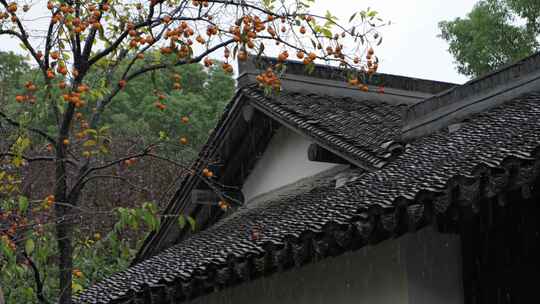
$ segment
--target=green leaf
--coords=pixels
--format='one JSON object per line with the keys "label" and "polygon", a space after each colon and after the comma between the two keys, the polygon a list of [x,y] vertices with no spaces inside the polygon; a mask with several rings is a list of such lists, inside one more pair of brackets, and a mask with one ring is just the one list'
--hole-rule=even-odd
{"label": "green leaf", "polygon": [[87,129],[83,132],[85,132],[85,134],[90,134],[95,136],[99,133],[94,129]]}
{"label": "green leaf", "polygon": [[65,110],[63,106],[59,104],[55,107],[57,107],[58,111],[60,114],[64,114],[64,110]]}
{"label": "green leaf", "polygon": [[179,227],[182,229],[186,226],[186,220],[184,215],[179,215],[178,220]]}
{"label": "green leaf", "polygon": [[12,160],[12,164],[17,167],[20,167],[22,164],[22,157],[18,156],[17,156]]}
{"label": "green leaf", "polygon": [[186,217],[188,222],[190,226],[192,231],[195,231],[196,229],[196,223],[195,219],[190,216],[188,216]]}
{"label": "green leaf", "polygon": [[28,208],[29,202],[27,197],[23,196],[19,196],[19,209],[22,214],[26,213],[26,212]]}
{"label": "green leaf", "polygon": [[5,257],[10,260],[13,259],[14,259],[15,255],[13,250],[12,249],[8,247],[7,243],[6,243],[0,239],[0,250],[2,253],[3,257]]}
{"label": "green leaf", "polygon": [[84,290],[84,288],[79,284],[75,282],[72,282],[72,292],[74,293],[78,293]]}
{"label": "green leaf", "polygon": [[110,153],[109,152],[109,150],[106,146],[102,145],[98,148],[100,149],[101,153],[106,154]]}
{"label": "green leaf", "polygon": [[142,217],[145,222],[149,228],[153,231],[155,231],[157,227],[156,228],[156,223],[157,223],[154,216],[149,212],[145,210],[143,211],[142,212]]}
{"label": "green leaf", "polygon": [[29,298],[33,297],[34,293],[34,289],[31,287],[25,287],[23,290],[23,295],[24,293],[25,297]]}
{"label": "green leaf", "polygon": [[305,66],[305,70],[307,74],[311,74],[313,73],[315,69],[315,64],[313,63],[311,63]]}
{"label": "green leaf", "polygon": [[18,152],[22,153],[30,144],[30,139],[26,137],[18,137],[15,143],[15,145],[14,149]]}
{"label": "green leaf", "polygon": [[98,143],[94,140],[87,140],[87,141],[83,143],[83,147],[89,147],[94,146]]}
{"label": "green leaf", "polygon": [[325,19],[327,19],[329,21],[333,21],[337,20],[337,17],[333,16],[329,10],[327,10],[325,14]]}
{"label": "green leaf", "polygon": [[356,17],[357,13],[355,12],[356,13],[352,14],[349,20],[349,22],[352,22],[355,17]]}
{"label": "green leaf", "polygon": [[159,131],[159,139],[162,140],[168,140],[169,138],[166,132],[164,131]]}
{"label": "green leaf", "polygon": [[324,36],[328,38],[332,38],[333,34],[332,33],[329,29],[325,28],[321,28],[321,31]]}
{"label": "green leaf", "polygon": [[31,239],[27,239],[25,243],[25,251],[29,256],[33,252],[35,248],[35,244],[33,240]]}

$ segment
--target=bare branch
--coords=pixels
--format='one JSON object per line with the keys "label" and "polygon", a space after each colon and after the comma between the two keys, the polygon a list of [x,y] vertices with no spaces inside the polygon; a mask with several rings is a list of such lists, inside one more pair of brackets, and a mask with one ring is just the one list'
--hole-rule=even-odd
{"label": "bare branch", "polygon": [[82,188],[87,183],[93,180],[98,179],[117,179],[122,181],[127,184],[133,188],[138,190],[142,192],[150,192],[150,190],[144,188],[136,185],[131,182],[126,178],[121,176],[115,175],[94,175],[84,180],[81,184]]}
{"label": "bare branch", "polygon": [[[30,157],[23,155],[21,157],[25,160],[29,162],[49,161],[54,161],[55,159],[54,157],[46,156]],[[0,153],[0,158],[3,157],[9,156],[10,157],[16,157],[20,156],[18,155],[15,153],[7,152],[3,152],[5,153]]]}
{"label": "bare branch", "polygon": [[84,186],[87,182],[87,177],[93,172],[102,170],[106,169],[130,159],[139,158],[149,154],[153,146],[147,147],[144,151],[140,153],[127,156],[110,162],[103,165],[86,169],[88,164],[85,165],[85,167],[81,168],[79,175],[68,194],[68,201],[73,201],[80,193]]}
{"label": "bare branch", "polygon": [[34,278],[36,285],[36,296],[39,302],[42,303],[49,303],[46,299],[43,293],[43,283],[39,270],[34,262],[30,257],[26,251],[24,251],[23,254],[25,258],[30,266],[34,274]]}
{"label": "bare branch", "polygon": [[161,160],[168,162],[177,166],[184,169],[184,170],[191,171],[186,166],[171,159],[157,155],[152,153],[147,153],[146,156]]}
{"label": "bare branch", "polygon": [[[53,28],[54,30],[54,24],[53,19],[52,17],[49,23],[45,45],[44,64],[43,68],[45,69],[49,67],[49,54],[52,47],[51,43]],[[52,13],[53,16],[58,12],[58,8],[56,11]],[[44,78],[47,79],[47,77]]]}
{"label": "bare branch", "polygon": [[[39,156],[31,157],[23,155],[21,155],[22,159],[23,159],[30,163],[33,162],[52,162],[56,161],[56,157],[52,156]],[[15,153],[9,152],[3,152],[5,153],[0,153],[0,158],[3,157],[15,157],[20,156]],[[72,160],[68,159],[66,161],[74,166],[77,166],[77,163]]]}

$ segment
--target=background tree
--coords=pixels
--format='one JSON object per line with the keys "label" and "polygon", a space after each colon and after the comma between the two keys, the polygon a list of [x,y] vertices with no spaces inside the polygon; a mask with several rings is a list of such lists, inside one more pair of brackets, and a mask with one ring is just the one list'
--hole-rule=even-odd
{"label": "background tree", "polygon": [[538,38],[540,34],[540,2],[535,0],[482,0],[477,3],[469,14],[464,18],[457,18],[452,21],[440,21],[441,37],[449,43],[449,50],[456,60],[458,71],[462,74],[473,77],[482,75],[498,68],[505,64],[521,59],[538,50],[539,44]]}
{"label": "background tree", "polygon": [[26,62],[24,57],[15,54],[11,52],[4,52],[0,51],[0,101],[5,101],[12,92],[13,88],[20,87],[22,83],[22,76],[29,71],[29,66]]}
{"label": "background tree", "polygon": [[[73,246],[76,218],[92,215],[82,199],[85,187],[98,180],[114,180],[123,182],[129,188],[137,184],[116,174],[119,165],[129,167],[147,158],[167,159],[166,148],[172,142],[187,146],[190,141],[186,137],[172,138],[166,130],[159,130],[155,141],[133,140],[120,157],[114,152],[109,122],[132,119],[128,111],[113,113],[111,105],[120,100],[123,92],[136,88],[138,78],[168,77],[170,85],[152,90],[152,101],[141,99],[124,101],[125,109],[141,115],[159,116],[162,121],[176,121],[180,124],[188,124],[193,120],[188,116],[175,116],[183,113],[196,113],[189,109],[170,108],[193,105],[188,92],[182,92],[182,81],[193,81],[176,72],[175,67],[202,62],[207,69],[218,63],[212,55],[221,57],[220,69],[231,75],[234,60],[247,60],[249,56],[264,54],[266,50],[276,53],[279,62],[256,78],[269,94],[280,90],[279,76],[290,52],[311,70],[316,59],[334,62],[349,71],[350,83],[365,91],[370,77],[379,67],[372,46],[372,41],[381,42],[377,29],[381,23],[374,11],[361,11],[350,16],[350,25],[340,25],[330,13],[320,16],[309,13],[308,8],[313,1],[265,0],[260,1],[184,0],[119,1],[115,0],[57,0],[32,2],[0,0],[0,35],[15,38],[31,59],[36,69],[13,100],[3,101],[19,105],[0,112],[0,118],[15,129],[5,151],[0,151],[0,155],[9,161],[2,172],[8,183],[4,186],[3,219],[7,229],[3,230],[1,249],[9,263],[15,263],[22,257],[33,271],[36,283],[37,299],[43,302],[42,281],[32,255],[36,254],[33,228],[39,228],[46,220],[54,225],[58,259],[58,303],[71,303],[74,276],[79,278],[79,273],[74,271],[74,257],[78,256]],[[51,192],[43,200],[33,201],[21,194],[21,173],[27,165],[36,162],[51,163],[54,171]],[[151,218],[156,212],[151,205],[142,205],[142,211],[119,209],[120,222],[138,223],[132,219],[139,213],[153,230],[160,224]],[[185,174],[196,174],[211,183],[214,176],[206,169],[203,173],[186,171]],[[172,105],[173,96],[178,91],[187,97]],[[39,124],[46,119],[53,121],[47,129]],[[29,155],[29,151],[36,151],[38,146],[44,146],[40,153]],[[47,20],[43,29],[34,20]],[[20,252],[14,258],[8,254],[9,250]]]}

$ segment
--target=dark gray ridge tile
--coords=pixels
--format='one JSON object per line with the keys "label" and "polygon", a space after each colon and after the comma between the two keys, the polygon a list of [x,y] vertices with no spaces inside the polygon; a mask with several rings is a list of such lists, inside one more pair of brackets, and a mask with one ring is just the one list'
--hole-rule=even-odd
{"label": "dark gray ridge tile", "polygon": [[[387,229],[392,236],[395,232],[397,207],[404,198],[409,220],[419,224],[425,216],[424,210],[427,203],[421,200],[421,193],[430,193],[430,202],[436,212],[444,213],[452,202],[447,194],[457,189],[462,201],[471,201],[480,196],[490,197],[505,190],[510,185],[528,187],[540,174],[540,94],[534,93],[521,97],[469,119],[455,133],[440,132],[414,140],[397,159],[378,171],[366,172],[344,186],[335,189],[330,177],[315,187],[307,187],[300,191],[293,189],[281,196],[258,204],[252,208],[244,208],[213,226],[170,248],[91,287],[75,298],[75,303],[117,303],[142,294],[149,288],[170,284],[172,290],[181,290],[186,294],[197,290],[196,275],[208,274],[208,283],[215,288],[226,287],[227,275],[221,280],[214,270],[251,264],[240,261],[252,261],[252,272],[266,271],[263,255],[272,257],[271,261],[286,262],[280,248],[296,248],[317,256],[314,260],[325,256],[328,238],[323,236],[353,235],[357,238],[370,238],[377,229]],[[307,239],[313,246],[302,247]],[[335,225],[346,230],[336,230]],[[468,182],[459,181],[467,177]]]}

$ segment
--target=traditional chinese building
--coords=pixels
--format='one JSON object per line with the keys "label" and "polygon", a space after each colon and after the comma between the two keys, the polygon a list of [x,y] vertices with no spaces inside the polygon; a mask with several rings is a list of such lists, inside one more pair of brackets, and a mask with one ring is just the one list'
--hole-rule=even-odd
{"label": "traditional chinese building", "polygon": [[[298,63],[288,63],[281,94],[267,95],[257,86],[255,79],[264,63],[249,62],[241,66],[238,91],[193,166],[197,173],[209,167],[215,177],[188,174],[165,212],[169,214],[189,214],[196,218],[198,230],[181,229],[174,218],[165,219],[159,230],[147,239],[133,266],[90,288],[76,298],[77,303],[351,303],[475,303],[532,303],[538,284],[540,248],[540,53],[462,85],[380,74],[371,79],[370,93],[347,86],[344,71],[330,66],[318,66],[308,75]],[[215,203],[225,199],[234,207],[224,211]]]}

